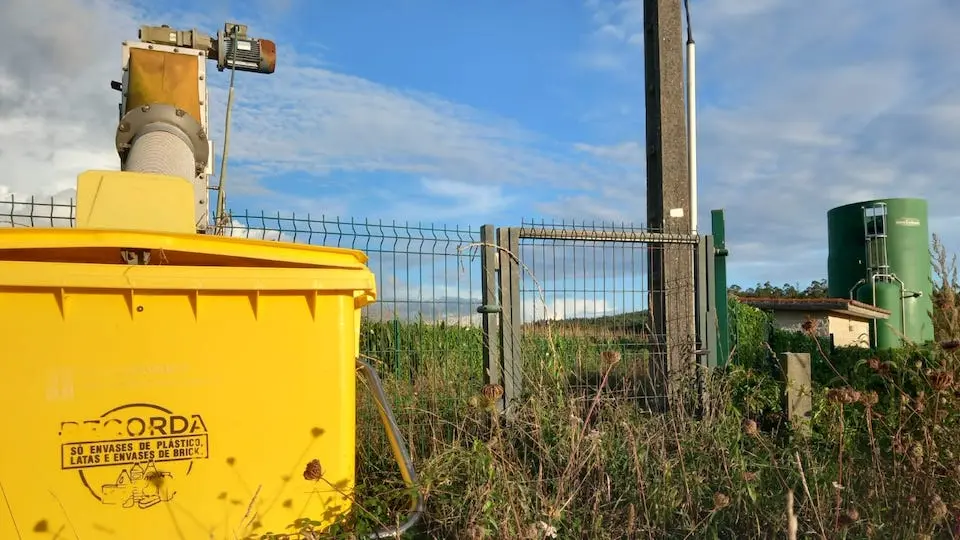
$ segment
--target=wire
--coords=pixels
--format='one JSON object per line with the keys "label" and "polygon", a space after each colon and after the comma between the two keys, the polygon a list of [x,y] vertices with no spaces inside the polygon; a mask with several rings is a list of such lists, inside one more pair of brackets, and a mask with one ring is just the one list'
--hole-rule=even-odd
{"label": "wire", "polygon": [[218,196],[216,234],[221,236],[224,232],[227,218],[226,214],[226,205],[225,201],[226,195],[225,187],[226,183],[227,162],[229,149],[229,141],[231,113],[232,109],[234,93],[234,86],[238,45],[237,40],[237,27],[235,26],[231,29],[232,59],[230,67],[231,73],[229,85],[225,116],[224,138],[223,145],[218,186]]}
{"label": "wire", "polygon": [[686,23],[687,39],[687,43],[694,43],[693,32],[690,13],[689,0],[684,0],[684,7]]}

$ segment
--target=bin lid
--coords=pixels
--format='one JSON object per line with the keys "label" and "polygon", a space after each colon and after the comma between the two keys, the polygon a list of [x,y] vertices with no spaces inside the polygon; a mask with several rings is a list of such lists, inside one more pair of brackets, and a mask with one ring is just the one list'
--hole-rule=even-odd
{"label": "bin lid", "polygon": [[366,270],[367,256],[359,250],[264,240],[197,234],[185,234],[66,228],[19,228],[15,229],[0,229],[0,261],[49,262],[111,264],[124,264],[119,251],[126,250],[150,251],[151,264],[183,266],[213,266],[287,268],[332,268]]}

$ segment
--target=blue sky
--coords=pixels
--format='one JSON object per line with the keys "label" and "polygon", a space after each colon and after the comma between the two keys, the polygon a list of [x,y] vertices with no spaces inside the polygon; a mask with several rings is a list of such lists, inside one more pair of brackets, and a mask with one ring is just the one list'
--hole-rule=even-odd
{"label": "blue sky", "polygon": [[[0,90],[13,97],[0,104],[0,164],[10,173],[0,192],[51,195],[70,188],[78,170],[116,166],[112,148],[117,95],[107,90],[109,79],[119,77],[119,40],[135,37],[137,25],[165,23],[215,32],[227,20],[249,23],[251,33],[276,40],[280,55],[276,74],[238,76],[228,185],[230,208],[470,225],[518,223],[521,218],[644,221],[642,1],[612,0],[442,2],[438,0],[372,1],[233,1],[145,3],[116,0],[12,0],[0,8],[0,20],[17,21],[0,36],[0,46],[28,55],[25,43],[43,44],[32,63],[0,64]],[[951,58],[960,45],[960,5],[946,0],[914,0],[908,9],[900,0],[693,0],[691,4],[698,47],[700,138],[700,222],[705,225],[713,207],[727,210],[732,280],[748,285],[760,281],[807,283],[826,275],[826,210],[835,206],[877,196],[918,196],[930,200],[931,230],[942,234],[952,249],[960,248],[954,182],[960,172],[960,66]],[[211,78],[213,136],[221,139],[226,73]],[[94,30],[73,39],[79,20]]]}

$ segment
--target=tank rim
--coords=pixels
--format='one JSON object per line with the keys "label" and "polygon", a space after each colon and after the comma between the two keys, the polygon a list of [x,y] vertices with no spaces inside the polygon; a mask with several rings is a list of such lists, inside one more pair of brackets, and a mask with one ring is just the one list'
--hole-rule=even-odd
{"label": "tank rim", "polygon": [[922,198],[902,197],[897,198],[882,198],[865,200],[846,204],[832,208],[827,212],[828,216],[832,214],[848,210],[855,207],[859,208],[865,205],[881,202],[890,204],[892,202],[900,203],[907,202],[918,203],[926,206],[928,201]]}

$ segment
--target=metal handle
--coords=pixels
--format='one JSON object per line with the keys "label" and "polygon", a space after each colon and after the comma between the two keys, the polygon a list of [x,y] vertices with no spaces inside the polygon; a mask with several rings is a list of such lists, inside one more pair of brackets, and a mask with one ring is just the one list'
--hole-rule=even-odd
{"label": "metal handle", "polygon": [[405,443],[385,394],[381,381],[374,368],[364,361],[358,358],[356,362],[358,370],[370,385],[395,458],[399,466],[404,482],[413,494],[411,498],[411,509],[406,521],[399,526],[383,528],[364,537],[373,539],[390,538],[398,538],[411,529],[419,522],[424,511],[424,501],[416,486],[417,475]]}

